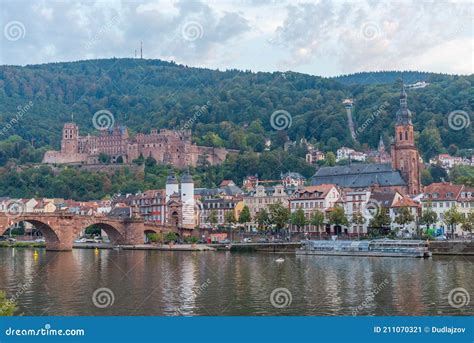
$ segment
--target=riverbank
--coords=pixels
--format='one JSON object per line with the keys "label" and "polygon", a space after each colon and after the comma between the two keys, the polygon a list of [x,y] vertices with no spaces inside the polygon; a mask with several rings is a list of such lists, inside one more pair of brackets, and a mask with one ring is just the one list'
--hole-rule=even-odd
{"label": "riverbank", "polygon": [[[106,243],[74,243],[73,248],[78,249],[113,249],[136,250],[180,251],[217,251],[224,250],[234,252],[254,252],[277,253],[286,253],[291,254],[301,247],[301,243],[297,242],[289,243],[246,243],[224,244],[187,244],[161,245],[146,244],[140,245],[125,245],[117,246]],[[429,241],[429,250],[434,255],[467,255],[474,256],[474,241]],[[13,242],[1,241],[0,248],[45,248],[46,244],[41,242],[27,241],[21,241]]]}

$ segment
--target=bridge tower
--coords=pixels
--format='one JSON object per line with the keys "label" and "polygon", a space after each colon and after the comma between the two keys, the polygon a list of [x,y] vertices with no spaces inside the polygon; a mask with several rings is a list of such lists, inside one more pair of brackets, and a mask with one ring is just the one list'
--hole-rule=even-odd
{"label": "bridge tower", "polygon": [[182,221],[183,227],[193,229],[195,224],[194,208],[195,204],[194,197],[194,183],[192,177],[189,173],[189,171],[186,171],[181,180],[181,191],[182,213]]}

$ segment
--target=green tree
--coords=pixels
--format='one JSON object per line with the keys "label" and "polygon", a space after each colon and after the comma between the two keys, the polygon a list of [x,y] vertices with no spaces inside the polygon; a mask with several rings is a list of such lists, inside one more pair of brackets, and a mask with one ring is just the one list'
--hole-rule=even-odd
{"label": "green tree", "polygon": [[238,220],[240,224],[245,224],[250,222],[251,220],[251,216],[249,208],[247,205],[244,205],[244,206],[239,216],[239,220]]}
{"label": "green tree", "polygon": [[145,166],[149,168],[156,166],[157,162],[151,155],[147,157],[145,161]]}
{"label": "green tree", "polygon": [[345,213],[344,208],[337,206],[334,210],[330,212],[328,216],[328,220],[331,225],[338,226],[348,226],[349,222],[347,218]]}
{"label": "green tree", "polygon": [[456,227],[458,223],[459,224],[463,222],[463,218],[462,214],[458,211],[456,206],[452,206],[450,209],[444,212],[444,216],[443,221],[450,230],[451,235],[454,236],[454,232],[456,231]]}
{"label": "green tree", "polygon": [[111,160],[110,156],[104,153],[100,153],[98,157],[99,162],[102,164],[109,164]]}
{"label": "green tree", "polygon": [[208,220],[212,227],[215,227],[217,225],[218,221],[218,215],[216,210],[214,209],[212,209],[209,214],[208,219]]}
{"label": "green tree", "polygon": [[352,223],[358,225],[362,225],[366,222],[366,218],[359,212],[354,212],[352,218]]}
{"label": "green tree", "polygon": [[232,209],[225,212],[225,219],[226,223],[230,224],[234,224],[238,221],[236,219],[234,209],[233,211]]}
{"label": "green tree", "polygon": [[463,184],[470,187],[474,187],[474,167],[465,165],[459,165],[454,167],[453,167],[450,172],[449,176],[452,182],[456,184]]}
{"label": "green tree", "polygon": [[429,206],[423,210],[422,213],[421,220],[421,224],[426,225],[426,229],[429,230],[431,225],[436,223],[438,219],[438,217],[435,211],[432,210],[430,206]]}
{"label": "green tree", "polygon": [[138,158],[135,159],[131,162],[137,165],[143,165],[145,160],[143,154],[140,154]]}
{"label": "green tree", "polygon": [[369,223],[369,227],[376,228],[381,228],[390,226],[391,222],[390,217],[388,214],[386,209],[382,208],[381,209],[377,211]]}
{"label": "green tree", "polygon": [[325,154],[325,165],[328,166],[335,166],[336,162],[336,157],[334,153],[333,152],[329,152]]}
{"label": "green tree", "polygon": [[290,218],[290,212],[288,208],[284,206],[281,202],[276,202],[278,203],[270,204],[269,207],[269,218],[271,223],[275,225],[277,230],[284,229],[287,225]]}
{"label": "green tree", "polygon": [[472,233],[474,229],[474,211],[470,211],[462,221],[462,229],[465,231],[469,231],[467,232]]}
{"label": "green tree", "polygon": [[421,172],[421,181],[424,186],[429,185],[429,184],[433,183],[433,178],[429,170],[430,169],[423,169]]}
{"label": "green tree", "polygon": [[303,226],[307,224],[307,222],[304,211],[301,207],[298,207],[295,212],[291,213],[290,219],[291,223],[297,227],[298,231],[300,231]]}
{"label": "green tree", "polygon": [[318,232],[322,225],[324,225],[325,217],[324,212],[323,212],[319,210],[315,210],[312,214],[311,216],[310,223],[318,228]]}
{"label": "green tree", "polygon": [[400,225],[405,229],[405,226],[410,223],[414,221],[415,219],[414,215],[411,213],[410,208],[409,208],[405,206],[398,208],[396,212],[396,216],[394,220],[395,222],[396,223]]}
{"label": "green tree", "polygon": [[262,209],[256,214],[255,219],[258,225],[258,229],[261,230],[266,230],[268,226],[270,223],[270,219],[268,211],[266,209]]}
{"label": "green tree", "polygon": [[173,232],[167,232],[164,236],[164,241],[168,243],[175,242],[178,238],[177,234]]}
{"label": "green tree", "polygon": [[0,316],[13,316],[16,310],[17,310],[16,305],[15,303],[11,301],[6,299],[6,293],[2,291],[0,291]]}

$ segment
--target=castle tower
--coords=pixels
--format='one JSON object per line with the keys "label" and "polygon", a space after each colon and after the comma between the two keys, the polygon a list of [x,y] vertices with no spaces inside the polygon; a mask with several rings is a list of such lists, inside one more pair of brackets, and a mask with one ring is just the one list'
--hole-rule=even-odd
{"label": "castle tower", "polygon": [[392,157],[392,167],[400,171],[408,186],[408,194],[417,194],[421,192],[421,175],[419,159],[419,154],[414,141],[414,130],[412,122],[412,115],[407,104],[407,95],[403,84],[400,95],[400,107],[396,114],[395,135],[395,140],[391,147]]}
{"label": "castle tower", "polygon": [[171,195],[175,193],[179,193],[179,188],[177,180],[173,171],[171,171],[168,176],[166,181],[165,192],[165,196],[166,204],[169,200]]}
{"label": "castle tower", "polygon": [[194,183],[192,177],[187,170],[182,177],[181,182],[181,191],[182,213],[182,221],[183,227],[188,228],[194,228],[195,221],[194,218],[194,208],[195,204],[194,197]]}
{"label": "castle tower", "polygon": [[67,154],[71,154],[78,153],[78,146],[79,130],[77,125],[73,123],[65,123],[63,128],[63,132],[61,144],[61,153]]}

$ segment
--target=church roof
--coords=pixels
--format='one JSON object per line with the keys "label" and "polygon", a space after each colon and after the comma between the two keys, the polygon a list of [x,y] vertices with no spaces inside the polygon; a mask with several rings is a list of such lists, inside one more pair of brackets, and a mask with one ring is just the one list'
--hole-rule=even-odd
{"label": "church roof", "polygon": [[352,165],[329,167],[322,167],[316,172],[312,178],[312,185],[331,184],[336,184],[342,187],[352,188],[367,187],[377,184],[381,186],[406,186],[406,182],[402,178],[400,172],[392,169],[390,164],[354,164]]}

